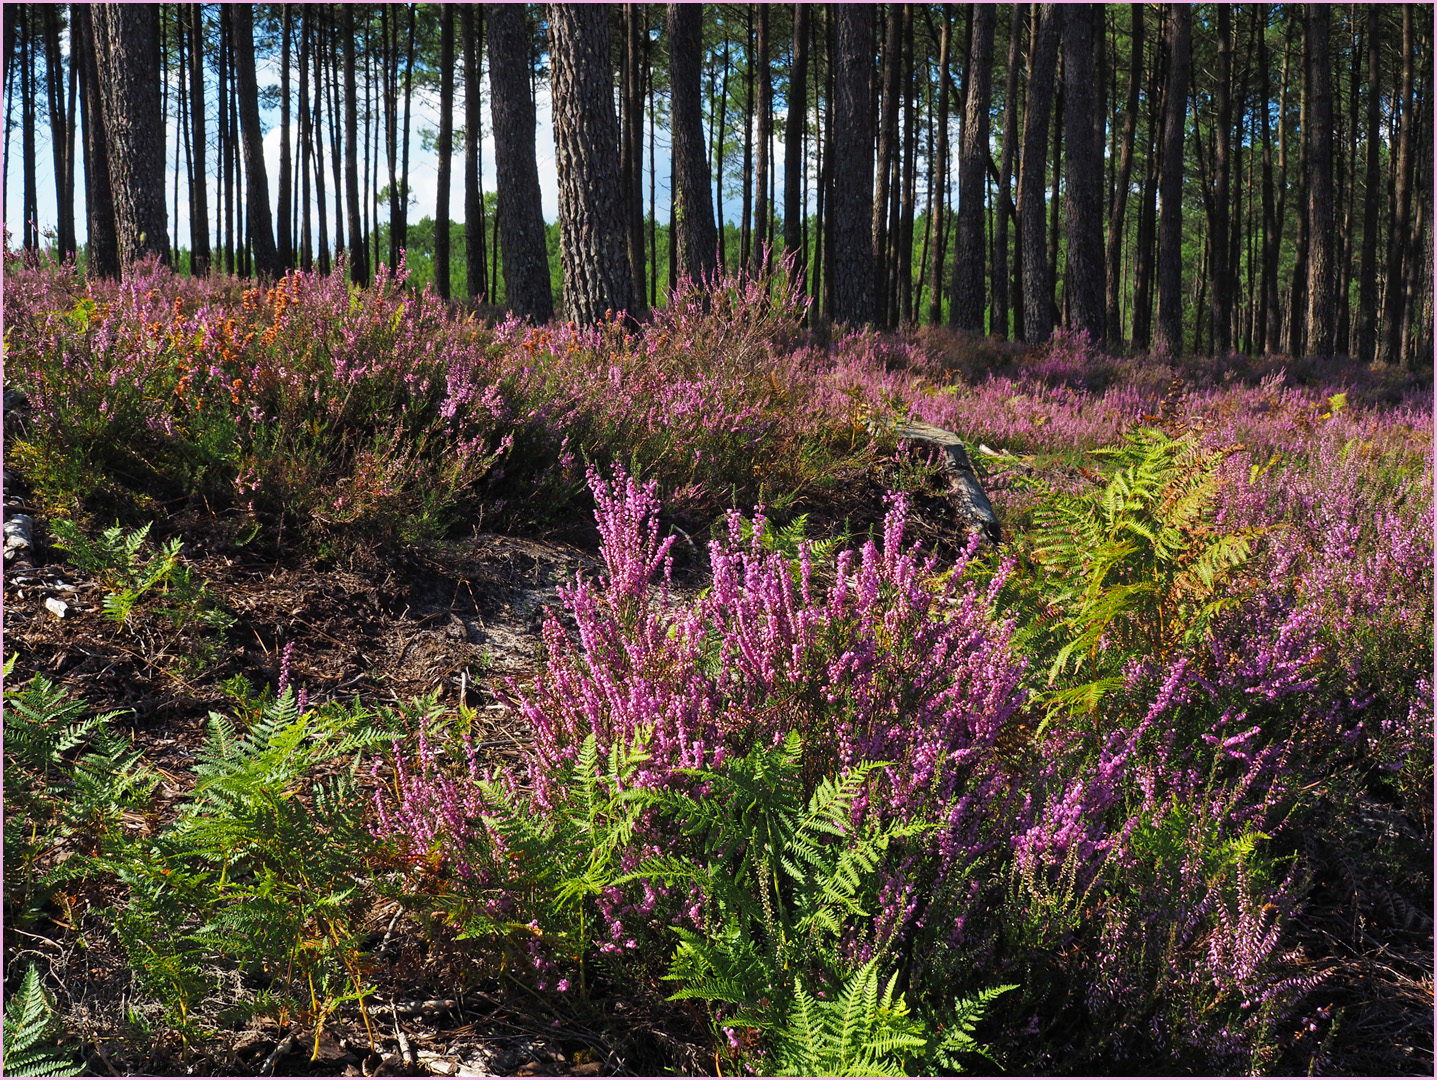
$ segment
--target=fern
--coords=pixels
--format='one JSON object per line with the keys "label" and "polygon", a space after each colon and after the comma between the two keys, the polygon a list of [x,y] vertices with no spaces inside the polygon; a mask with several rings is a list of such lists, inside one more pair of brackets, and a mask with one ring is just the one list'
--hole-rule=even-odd
{"label": "fern", "polygon": [[1049,688],[1071,673],[1079,681],[1050,691],[1047,697],[1049,719],[1060,711],[1091,712],[1121,681],[1122,664],[1133,654],[1162,660],[1204,638],[1216,617],[1241,599],[1234,575],[1249,559],[1260,530],[1219,531],[1213,512],[1225,451],[1206,449],[1192,433],[1175,438],[1149,428],[1129,433],[1124,445],[1095,452],[1104,460],[1105,482],[1099,490],[1077,495],[1052,495],[1035,516],[1031,555],[1041,572],[1032,587],[1031,607],[1045,613],[1026,628],[1024,644],[1046,659]]}
{"label": "fern", "polygon": [[2,1066],[5,1075],[25,1077],[60,1076],[66,1077],[79,1075],[83,1068],[76,1065],[66,1049],[53,1042],[58,1026],[53,1005],[40,980],[36,968],[32,965],[27,971],[18,990],[6,1006],[3,1023],[4,1041]]}

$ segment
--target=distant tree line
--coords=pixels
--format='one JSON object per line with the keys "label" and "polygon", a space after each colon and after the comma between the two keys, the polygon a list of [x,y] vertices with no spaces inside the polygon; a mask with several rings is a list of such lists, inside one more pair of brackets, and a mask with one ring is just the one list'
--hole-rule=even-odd
{"label": "distant tree line", "polygon": [[[461,204],[466,295],[542,322],[556,313],[536,154],[536,99],[549,92],[558,172],[561,312],[583,323],[620,311],[642,320],[680,276],[786,267],[822,319],[884,327],[941,321],[963,330],[1041,343],[1062,325],[1113,346],[1181,352],[1284,352],[1428,363],[1432,348],[1432,9],[1430,5],[1012,5],[334,5],[4,5],[5,177],[9,183],[12,131],[20,126],[23,246],[37,249],[36,126],[48,118],[58,209],[53,245],[62,258],[76,257],[76,184],[84,201],[87,272],[118,277],[137,255],[175,262],[186,248],[188,270],[270,278],[293,266],[328,273],[342,251],[356,283],[407,248],[414,94],[438,93],[438,223]],[[451,230],[432,229],[434,288],[451,296]],[[481,148],[487,125],[494,136],[497,203],[483,199]],[[280,160],[265,162],[261,102],[279,113]],[[670,206],[658,207],[657,154],[668,157]],[[188,185],[189,236],[178,220],[180,178]],[[278,165],[278,204],[271,208],[267,169]],[[257,85],[259,60],[277,82]]]}

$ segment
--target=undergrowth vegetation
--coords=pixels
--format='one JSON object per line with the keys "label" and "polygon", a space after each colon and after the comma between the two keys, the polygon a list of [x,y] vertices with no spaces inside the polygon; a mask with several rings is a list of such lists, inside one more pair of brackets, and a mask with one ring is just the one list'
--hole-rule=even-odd
{"label": "undergrowth vegetation", "polygon": [[[554,527],[592,512],[603,570],[561,588],[535,678],[500,688],[528,729],[522,755],[488,755],[469,704],[432,697],[399,707],[309,700],[303,687],[231,685],[181,793],[154,809],[163,777],[130,742],[121,714],[96,715],[44,674],[5,687],[5,921],[22,931],[83,924],[124,951],[139,998],[125,1037],[192,1060],[256,1017],[314,1040],[341,1022],[377,1038],[371,914],[382,904],[409,912],[435,950],[455,950],[469,970],[570,1015],[622,994],[669,1002],[709,1028],[714,1066],[734,1072],[873,1075],[978,1070],[1276,1072],[1326,1069],[1339,1017],[1322,1004],[1326,961],[1306,951],[1295,929],[1315,886],[1313,855],[1363,800],[1382,800],[1418,824],[1428,849],[1394,856],[1393,874],[1428,873],[1432,832],[1432,401],[1378,372],[1314,372],[1306,384],[1234,357],[1191,391],[1179,366],[1112,358],[1064,337],[1031,358],[939,337],[811,336],[783,286],[742,280],[683,290],[643,331],[461,320],[394,274],[367,291],[298,273],[262,291],[150,271],[119,287],[18,268],[6,280],[5,377],[33,406],[6,434],[7,459],[32,486],[58,550],[103,588],[114,633],[190,651],[224,647],[235,620],[188,563],[179,537],[150,545],[147,523],[180,502],[245,517],[270,551],[326,557],[366,544],[428,543],[479,527]],[[924,419],[969,439],[1009,540],[995,551],[975,538],[946,555],[923,532],[914,507],[937,475],[919,455],[870,435],[875,416]],[[7,938],[7,1051],[53,1068],[48,999]],[[891,487],[878,520],[809,528],[862,475]],[[703,570],[701,589],[674,579],[679,541]]]}

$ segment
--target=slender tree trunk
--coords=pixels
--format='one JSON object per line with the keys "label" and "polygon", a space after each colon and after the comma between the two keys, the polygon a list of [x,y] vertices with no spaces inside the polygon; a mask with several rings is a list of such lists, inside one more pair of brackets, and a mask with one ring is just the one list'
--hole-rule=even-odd
{"label": "slender tree trunk", "polygon": [[1064,42],[1067,235],[1067,259],[1064,294],[1070,299],[1071,324],[1087,332],[1094,345],[1105,341],[1105,276],[1102,225],[1103,148],[1097,92],[1101,82],[1093,62],[1104,27],[1096,5],[1078,5],[1067,12]]}
{"label": "slender tree trunk", "polygon": [[412,76],[416,50],[416,4],[407,4],[407,42],[404,87],[404,117],[400,147],[401,174],[397,216],[393,226],[398,250],[402,253],[407,250],[407,214],[410,198],[409,171],[409,151],[412,85]]}
{"label": "slender tree trunk", "polygon": [[751,223],[753,167],[753,134],[755,108],[754,93],[754,51],[755,45],[753,20],[754,4],[746,4],[745,11],[747,36],[744,55],[745,61],[745,90],[742,194],[740,234],[739,268],[747,268],[751,256],[752,240]]}
{"label": "slender tree trunk", "polygon": [[218,83],[218,98],[217,179],[221,190],[217,202],[217,248],[223,252],[225,272],[231,275],[235,273],[233,234],[233,158],[230,151],[232,140],[229,107],[229,27],[230,13],[227,7],[220,7],[218,17],[219,50],[216,60]]}
{"label": "slender tree trunk", "polygon": [[434,278],[436,290],[443,299],[449,299],[451,294],[450,273],[450,232],[449,223],[452,158],[452,137],[454,42],[454,8],[447,6],[441,9],[440,80],[440,105],[439,128],[436,146],[438,158],[438,186],[435,219],[434,262]]}
{"label": "slender tree trunk", "polygon": [[310,56],[313,38],[312,21],[307,11],[302,11],[300,56],[299,61],[300,78],[298,111],[300,148],[299,159],[299,266],[306,273],[312,272],[314,266],[313,237],[311,217],[311,173],[315,159],[314,144],[314,125],[310,102],[309,85]]}
{"label": "slender tree trunk", "polygon": [[311,125],[316,204],[318,217],[317,260],[319,273],[327,277],[331,268],[329,249],[325,181],[325,160],[323,134],[323,105],[325,97],[321,63],[325,26],[322,15],[315,16],[314,9],[306,7],[305,19],[307,25],[315,18],[311,34],[314,87],[313,112]]}
{"label": "slender tree trunk", "polygon": [[806,288],[805,275],[806,246],[803,240],[803,221],[806,205],[805,154],[808,83],[809,5],[794,3],[788,117],[785,135],[784,190],[784,256],[787,261],[791,284],[795,291],[801,292]]}
{"label": "slender tree trunk", "polygon": [[904,113],[902,189],[901,207],[898,217],[898,235],[893,246],[896,257],[896,305],[890,312],[890,323],[913,323],[913,309],[912,249],[915,224],[916,178],[916,110],[914,44],[914,4],[903,4],[903,61]]}
{"label": "slender tree trunk", "polygon": [[[234,6],[232,29],[234,35],[236,92],[238,96],[245,170],[249,235],[253,248],[256,271],[261,278],[272,279],[282,275],[286,265],[276,247],[269,203],[269,192],[263,150],[254,59],[253,10],[248,4]],[[285,184],[284,176],[288,166],[287,153],[282,158],[281,177],[282,191]],[[287,207],[281,211],[281,225],[288,221]]]}
{"label": "slender tree trunk", "polygon": [[725,36],[722,86],[719,97],[718,133],[715,144],[715,199],[716,229],[718,244],[718,266],[727,270],[726,237],[723,213],[723,201],[726,119],[731,58],[729,44]]}
{"label": "slender tree trunk", "polygon": [[29,4],[22,7],[22,54],[21,65],[22,121],[22,194],[23,246],[26,251],[39,252],[37,193],[36,132],[36,95],[34,87],[35,72],[34,15]]}
{"label": "slender tree trunk", "polygon": [[998,203],[995,227],[993,282],[993,312],[990,325],[992,335],[1003,340],[1008,336],[1008,318],[1010,307],[1008,260],[1009,243],[1008,228],[1010,221],[1016,225],[1016,210],[1011,197],[1011,186],[1015,145],[1019,137],[1018,116],[1018,71],[1020,66],[1022,29],[1027,18],[1026,3],[1014,3],[1011,21],[1004,101],[1004,128],[997,196]]}
{"label": "slender tree trunk", "polygon": [[1175,357],[1181,354],[1183,345],[1181,280],[1182,268],[1182,218],[1183,144],[1190,64],[1191,10],[1187,5],[1176,5],[1172,12],[1169,71],[1165,99],[1163,174],[1161,184],[1158,247],[1158,310],[1156,348]]}
{"label": "slender tree trunk", "polygon": [[598,323],[608,314],[633,311],[633,280],[625,242],[626,233],[615,148],[620,140],[608,65],[611,54],[608,14],[603,8],[578,4],[551,5],[551,48],[556,152],[559,180],[560,216],[565,305],[569,318],[580,324]]}
{"label": "slender tree trunk", "polygon": [[328,113],[330,121],[330,154],[335,193],[334,237],[334,249],[336,256],[347,249],[345,230],[347,218],[344,204],[346,189],[341,163],[343,156],[344,129],[343,106],[339,88],[341,60],[333,18],[331,14],[325,17],[328,42]]}
{"label": "slender tree trunk", "polygon": [[1412,6],[1404,3],[1400,83],[1401,118],[1397,144],[1397,158],[1387,264],[1387,283],[1383,308],[1383,336],[1381,358],[1389,364],[1399,364],[1402,354],[1404,300],[1403,277],[1405,248],[1410,239],[1408,235],[1411,221],[1411,184],[1414,135],[1413,55],[1414,51]]}
{"label": "slender tree trunk", "polygon": [[[1061,201],[1060,188],[1062,173],[1065,100],[1064,83],[1065,57],[1060,50],[1055,78],[1053,117],[1051,122],[1052,142],[1051,195],[1048,204],[1048,224],[1046,232],[1050,315],[1053,325],[1057,325],[1065,319],[1065,312],[1058,306],[1059,233]],[[1063,15],[1066,22],[1066,6]],[[1060,44],[1062,35],[1060,28]]]}
{"label": "slender tree trunk", "polygon": [[1333,116],[1329,69],[1329,51],[1331,8],[1326,3],[1308,6],[1309,76],[1311,87],[1311,115],[1307,133],[1310,146],[1308,175],[1310,232],[1311,236],[1308,270],[1308,353],[1320,356],[1333,355],[1336,329],[1335,279],[1336,263],[1333,248],[1332,170],[1333,166]]}
{"label": "slender tree trunk", "polygon": [[1019,234],[1022,251],[1022,295],[1025,341],[1036,344],[1046,342],[1052,331],[1052,283],[1045,249],[1046,241],[1044,194],[1048,133],[1058,48],[1064,13],[1058,4],[1043,4],[1040,11],[1028,78],[1027,108],[1025,117],[1018,201]]}
{"label": "slender tree trunk", "polygon": [[[936,185],[936,196],[932,200],[929,222],[929,231],[935,241],[929,245],[933,264],[928,278],[932,281],[927,321],[936,326],[942,321],[943,248],[939,241],[943,235],[946,183],[950,169],[948,139],[949,109],[949,55],[951,39],[952,4],[943,4],[943,22],[939,42],[938,81],[938,110],[936,150],[930,171],[933,177],[930,187]],[[995,262],[994,271],[994,327],[996,333],[1000,270]]]}
{"label": "slender tree trunk", "polygon": [[46,58],[48,103],[53,163],[57,197],[57,255],[61,262],[73,262],[76,248],[73,201],[67,203],[64,197],[64,178],[69,167],[66,155],[67,142],[65,126],[64,93],[64,72],[61,57],[58,7],[50,4],[42,7]]}
{"label": "slender tree trunk", "polygon": [[1213,352],[1224,355],[1231,351],[1231,317],[1233,286],[1229,275],[1228,240],[1231,164],[1230,142],[1232,123],[1232,43],[1231,10],[1220,4],[1217,8],[1217,64],[1215,94],[1216,114],[1213,209],[1209,226],[1211,253]]}
{"label": "slender tree trunk", "polygon": [[958,329],[976,332],[983,331],[984,282],[983,185],[989,150],[989,113],[996,11],[995,6],[985,4],[974,7],[974,29],[967,66],[969,71],[967,99],[965,103],[959,166],[959,202],[956,245],[951,299],[950,324]]}
{"label": "slender tree trunk", "polygon": [[1381,87],[1379,19],[1380,5],[1373,4],[1366,7],[1367,95],[1366,154],[1364,180],[1363,235],[1359,280],[1359,320],[1357,338],[1356,359],[1370,363],[1375,358],[1377,331],[1377,269],[1378,203],[1380,187],[1380,154],[1379,115]]}
{"label": "slender tree trunk", "polygon": [[292,4],[281,4],[280,126],[281,130],[277,210],[277,255],[281,269],[290,269],[295,265],[293,237],[290,230],[291,212],[291,170],[292,166],[290,144],[291,113],[290,88]]}
{"label": "slender tree trunk", "polygon": [[1106,337],[1110,348],[1120,347],[1123,339],[1123,323],[1121,310],[1122,254],[1125,215],[1131,180],[1134,146],[1137,123],[1139,90],[1143,65],[1144,31],[1143,4],[1129,4],[1131,16],[1131,59],[1123,124],[1121,156],[1110,212],[1106,242],[1106,270],[1105,321]]}
{"label": "slender tree trunk", "polygon": [[123,5],[98,5],[93,8],[97,69],[119,246],[126,274],[132,260],[154,254],[168,265],[170,258],[164,189],[164,153],[163,118],[160,112],[159,66],[155,61],[159,29],[158,8]]}
{"label": "slender tree trunk", "polygon": [[[341,32],[344,75],[344,130],[345,190],[347,207],[350,272],[351,281],[366,287],[370,281],[367,246],[362,232],[358,158],[358,135],[355,36],[353,7],[342,4]],[[442,297],[448,299],[448,173],[450,153],[447,125],[451,110],[447,106],[442,110],[440,145],[440,214],[436,226],[436,281],[442,265],[444,275],[439,290]],[[446,29],[447,51],[441,51],[441,71],[447,82],[452,100],[453,47],[453,9],[446,8],[443,18]],[[442,237],[443,247],[442,264],[438,254]]]}
{"label": "slender tree trunk", "polygon": [[1361,73],[1359,32],[1357,26],[1355,6],[1350,4],[1346,21],[1349,38],[1349,93],[1344,125],[1347,142],[1346,153],[1339,156],[1335,181],[1342,222],[1341,234],[1337,242],[1338,265],[1336,293],[1338,309],[1335,347],[1342,353],[1351,356],[1354,350],[1351,320],[1351,302],[1352,262],[1356,217],[1357,132],[1360,125],[1358,101]]}
{"label": "slender tree trunk", "polygon": [[535,107],[531,91],[527,18],[521,5],[489,4],[491,98],[498,190],[504,212],[498,216],[506,306],[518,316],[541,325],[553,318],[553,303],[535,148]]}
{"label": "slender tree trunk", "polygon": [[755,53],[757,93],[756,119],[757,125],[757,146],[754,200],[749,260],[751,272],[758,276],[766,271],[769,253],[770,238],[768,234],[769,205],[768,196],[772,131],[772,77],[770,67],[769,28],[769,6],[765,4],[755,5],[757,11]]}
{"label": "slender tree trunk", "polygon": [[[1295,203],[1298,229],[1287,316],[1287,353],[1296,358],[1304,353],[1306,338],[1308,259],[1311,235],[1308,199],[1310,166],[1307,135],[1311,121],[1311,85],[1309,59],[1310,43],[1305,23],[1302,27],[1300,111],[1297,132],[1299,139],[1299,157],[1298,180]],[[1290,22],[1296,25],[1301,17],[1296,9],[1289,13]]]}
{"label": "slender tree trunk", "polygon": [[701,98],[703,10],[696,5],[670,4],[668,8],[669,45],[672,94],[673,179],[677,218],[671,227],[677,231],[676,250],[679,272],[694,282],[706,280],[715,271],[718,248],[716,228],[708,195],[709,185],[707,150],[703,139]]}
{"label": "slender tree trunk", "polygon": [[872,248],[874,263],[875,318],[879,325],[887,326],[889,302],[888,251],[890,184],[898,149],[898,93],[900,70],[901,5],[888,4],[881,74],[882,91],[880,101],[881,124],[879,134],[876,167],[877,171],[872,214]]}
{"label": "slender tree trunk", "polygon": [[830,8],[835,29],[833,114],[831,125],[835,143],[830,156],[832,183],[830,209],[833,233],[828,243],[832,292],[831,314],[835,322],[854,326],[874,321],[874,249],[872,224],[874,201],[873,113],[868,82],[872,58],[871,48],[874,29],[874,8],[870,5],[842,5]]}
{"label": "slender tree trunk", "polygon": [[208,275],[210,259],[206,169],[206,127],[205,122],[203,5],[191,3],[188,7],[189,17],[190,111],[194,165],[192,175],[194,179],[189,191],[191,232],[191,273],[197,276]]}
{"label": "slender tree trunk", "polygon": [[1157,194],[1160,171],[1160,139],[1164,106],[1163,96],[1168,51],[1161,46],[1168,33],[1167,26],[1171,19],[1171,8],[1163,8],[1155,38],[1148,84],[1148,111],[1145,147],[1144,180],[1135,240],[1133,306],[1131,341],[1135,347],[1146,350],[1151,345],[1152,335],[1154,261],[1154,243],[1156,231]]}
{"label": "slender tree trunk", "polygon": [[482,47],[482,26],[483,8],[478,5],[461,5],[460,10],[464,57],[465,118],[464,179],[466,290],[469,301],[486,300],[487,265],[478,150],[482,139],[480,58]]}
{"label": "slender tree trunk", "polygon": [[82,119],[86,198],[88,273],[96,278],[118,279],[121,274],[116,217],[110,182],[106,134],[100,97],[92,5],[74,3],[71,7],[72,30],[78,31],[78,54],[81,67],[80,95]]}

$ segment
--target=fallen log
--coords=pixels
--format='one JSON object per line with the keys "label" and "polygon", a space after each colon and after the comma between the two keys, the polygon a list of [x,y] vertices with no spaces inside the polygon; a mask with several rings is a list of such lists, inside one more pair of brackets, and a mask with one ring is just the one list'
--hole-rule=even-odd
{"label": "fallen log", "polygon": [[[995,546],[1001,542],[1001,529],[991,504],[974,471],[965,446],[958,436],[934,425],[918,421],[895,422],[886,427],[896,438],[941,451],[940,465],[950,480],[950,494],[954,499],[959,517],[970,528],[979,530]],[[870,430],[878,429],[880,425],[870,421]]]}

